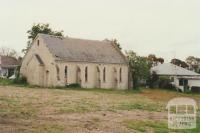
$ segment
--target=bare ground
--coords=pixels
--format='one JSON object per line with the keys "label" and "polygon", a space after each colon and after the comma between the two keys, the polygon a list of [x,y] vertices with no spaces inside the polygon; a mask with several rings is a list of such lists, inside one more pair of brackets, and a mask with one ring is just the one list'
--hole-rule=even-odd
{"label": "bare ground", "polygon": [[[16,132],[29,133],[34,132],[38,133],[42,132],[59,133],[61,132],[66,133],[122,133],[137,132],[127,127],[123,122],[127,120],[140,120],[167,121],[167,113],[165,109],[165,106],[168,100],[174,97],[183,96],[183,95],[179,93],[154,90],[153,91],[147,90],[140,93],[134,93],[115,91],[106,91],[76,90],[43,89],[37,88],[26,88],[18,87],[4,86],[0,88],[0,132],[5,133],[10,132],[14,133]],[[199,99],[198,95],[195,99]]]}

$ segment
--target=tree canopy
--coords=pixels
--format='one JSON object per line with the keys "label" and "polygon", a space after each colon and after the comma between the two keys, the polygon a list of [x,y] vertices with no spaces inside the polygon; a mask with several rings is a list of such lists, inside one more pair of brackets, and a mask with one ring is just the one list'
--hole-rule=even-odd
{"label": "tree canopy", "polygon": [[7,56],[17,58],[15,59],[19,58],[19,54],[16,50],[6,47],[1,47],[0,50],[0,55],[3,56]]}
{"label": "tree canopy", "polygon": [[171,62],[173,64],[184,68],[188,68],[189,67],[186,62],[183,61],[179,59],[174,58],[176,59],[172,59]]}
{"label": "tree canopy", "polygon": [[159,63],[162,64],[164,63],[164,59],[160,57],[155,57],[157,56],[153,54],[149,54],[147,58],[148,62],[151,68],[152,67],[158,65]]}
{"label": "tree canopy", "polygon": [[190,56],[186,58],[186,62],[189,66],[189,69],[194,71],[198,73],[200,73],[200,58],[198,57]]}
{"label": "tree canopy", "polygon": [[30,48],[33,41],[39,32],[40,33],[52,35],[59,36],[64,36],[63,33],[63,31],[57,31],[52,29],[49,24],[44,24],[38,23],[40,24],[34,24],[31,28],[31,29],[27,31],[28,35],[28,38],[27,47],[21,51],[24,53],[26,53],[29,48]]}
{"label": "tree canopy", "polygon": [[139,86],[140,82],[140,81],[145,80],[147,80],[149,78],[150,72],[150,66],[149,66],[147,58],[138,56],[135,52],[131,51],[127,51],[129,52],[126,52],[129,62],[131,77],[133,81],[133,87],[136,88]]}

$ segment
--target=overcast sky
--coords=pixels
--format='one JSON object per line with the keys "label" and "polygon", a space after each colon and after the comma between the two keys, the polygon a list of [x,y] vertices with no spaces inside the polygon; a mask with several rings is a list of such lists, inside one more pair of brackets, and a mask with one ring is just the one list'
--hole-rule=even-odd
{"label": "overcast sky", "polygon": [[147,55],[152,53],[165,58],[168,62],[169,59],[174,57],[184,59],[189,55],[200,56],[200,0],[0,0],[0,46],[5,46],[13,48],[19,51],[26,47],[27,37],[26,31],[30,29],[33,23],[49,23],[55,30],[64,30],[65,35],[72,37],[98,40],[117,38],[124,50],[132,50],[136,52],[140,55]]}

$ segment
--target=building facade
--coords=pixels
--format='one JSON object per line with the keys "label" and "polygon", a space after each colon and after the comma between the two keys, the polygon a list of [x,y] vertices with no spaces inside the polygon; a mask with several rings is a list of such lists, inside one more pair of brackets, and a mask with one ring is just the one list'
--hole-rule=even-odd
{"label": "building facade", "polygon": [[20,65],[20,61],[13,57],[7,56],[0,56],[0,77],[3,78],[9,78],[15,74],[17,67],[21,66]]}
{"label": "building facade", "polygon": [[81,87],[86,88],[105,88],[128,89],[128,62],[126,58],[123,54],[115,45],[110,42],[106,40],[102,41],[97,41],[80,39],[59,37],[55,36],[42,34],[38,34],[38,35],[33,42],[32,46],[24,57],[21,68],[20,72],[23,76],[27,77],[28,82],[33,85],[37,85],[46,87],[57,86],[63,86],[76,83],[81,85]]}

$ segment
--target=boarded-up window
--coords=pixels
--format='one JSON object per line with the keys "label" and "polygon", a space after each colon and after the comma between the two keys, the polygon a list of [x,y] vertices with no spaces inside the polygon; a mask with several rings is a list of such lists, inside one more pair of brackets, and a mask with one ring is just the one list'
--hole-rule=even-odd
{"label": "boarded-up window", "polygon": [[85,67],[85,82],[89,81],[88,80],[88,67]]}
{"label": "boarded-up window", "polygon": [[103,73],[103,81],[106,82],[106,68],[104,66]]}
{"label": "boarded-up window", "polygon": [[40,44],[40,41],[38,39],[37,41],[37,46],[41,45]]}
{"label": "boarded-up window", "polygon": [[69,77],[67,76],[68,74],[68,68],[69,67],[65,66],[65,78]]}
{"label": "boarded-up window", "polygon": [[57,80],[60,80],[60,70],[58,66],[56,64],[56,70],[57,76]]}
{"label": "boarded-up window", "polygon": [[188,80],[186,79],[179,79],[179,86],[187,86],[188,84]]}
{"label": "boarded-up window", "polygon": [[121,83],[122,81],[122,68],[120,68],[119,75],[119,79]]}

